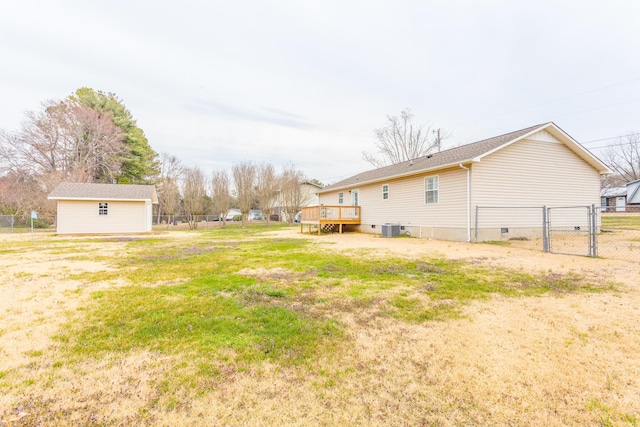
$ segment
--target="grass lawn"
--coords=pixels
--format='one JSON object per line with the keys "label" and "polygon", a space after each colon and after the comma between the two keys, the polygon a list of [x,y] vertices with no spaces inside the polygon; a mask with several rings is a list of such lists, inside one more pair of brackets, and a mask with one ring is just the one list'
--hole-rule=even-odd
{"label": "grass lawn", "polygon": [[607,228],[620,229],[636,230],[640,230],[640,213],[638,213],[633,215],[629,214],[622,215],[612,214],[604,214],[601,216],[602,228],[607,229]]}
{"label": "grass lawn", "polygon": [[[578,295],[600,295],[616,291],[609,281],[594,281],[580,274],[539,270],[534,273],[437,256],[380,254],[364,249],[340,251],[311,239],[270,236],[260,225],[244,230],[234,226],[187,232],[188,238],[171,238],[171,233],[142,238],[57,240],[36,247],[23,243],[2,250],[3,255],[34,253],[42,259],[57,256],[70,262],[100,262],[104,267],[78,271],[68,268],[60,279],[82,284],[69,298],[79,297],[78,308],[68,311],[47,349],[29,353],[25,365],[0,371],[0,385],[14,400],[10,402],[0,400],[0,425],[23,412],[26,425],[73,424],[111,425],[132,424],[178,424],[200,420],[204,424],[283,424],[331,425],[335,422],[359,424],[439,424],[453,416],[461,424],[501,424],[509,415],[510,396],[502,397],[508,403],[498,418],[492,418],[491,408],[483,406],[480,395],[463,397],[471,391],[446,393],[457,382],[438,353],[431,362],[407,356],[411,366],[395,356],[394,345],[410,354],[420,331],[453,328],[473,324],[476,307],[484,307],[492,301],[510,301],[498,310],[508,310],[517,301],[527,301],[527,306]],[[635,408],[612,404],[599,394],[582,403],[581,420],[601,419],[608,422],[637,425]],[[565,346],[588,342],[593,333],[573,328],[563,340]],[[377,358],[354,352],[354,348],[369,348],[368,339],[389,350]],[[369,380],[375,393],[360,395]],[[519,416],[515,424],[537,419]],[[322,406],[343,415],[334,418]],[[554,420],[572,420],[569,412]],[[518,336],[518,322],[510,326]],[[305,422],[304,413],[316,414]],[[349,406],[353,405],[353,418],[349,418]]]}

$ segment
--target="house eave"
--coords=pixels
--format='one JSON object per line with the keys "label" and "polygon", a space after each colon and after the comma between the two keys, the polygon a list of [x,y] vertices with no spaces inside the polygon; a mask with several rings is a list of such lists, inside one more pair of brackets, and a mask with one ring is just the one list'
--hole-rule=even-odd
{"label": "house eave", "polygon": [[48,197],[49,200],[68,201],[116,201],[139,202],[143,202],[150,201],[154,204],[159,203],[151,198],[138,199],[122,198],[98,198],[62,197],[53,197]]}
{"label": "house eave", "polygon": [[439,165],[435,167],[420,169],[399,174],[392,175],[349,184],[338,187],[334,187],[327,189],[320,190],[315,194],[323,194],[346,189],[355,188],[361,185],[365,185],[377,183],[406,177],[426,173],[457,167],[461,164],[469,164],[478,162],[480,160],[472,159],[467,159],[465,160],[452,162],[444,165]]}

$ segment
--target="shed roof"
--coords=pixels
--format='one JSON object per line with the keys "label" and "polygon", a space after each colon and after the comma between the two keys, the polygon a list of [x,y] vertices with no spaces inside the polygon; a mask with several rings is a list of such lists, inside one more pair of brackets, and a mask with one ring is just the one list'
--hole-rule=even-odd
{"label": "shed roof", "polygon": [[144,201],[149,200],[153,203],[158,203],[157,195],[155,186],[151,185],[117,184],[76,183],[67,182],[60,183],[49,195],[47,199],[56,200],[111,200],[134,201]]}
{"label": "shed roof", "polygon": [[459,165],[465,163],[478,162],[484,157],[515,142],[544,129],[548,131],[595,168],[601,173],[610,173],[609,169],[591,153],[552,122],[540,124],[498,136],[435,153],[415,159],[372,170],[358,174],[339,182],[330,185],[319,191],[321,193],[354,186],[393,178],[397,178]]}

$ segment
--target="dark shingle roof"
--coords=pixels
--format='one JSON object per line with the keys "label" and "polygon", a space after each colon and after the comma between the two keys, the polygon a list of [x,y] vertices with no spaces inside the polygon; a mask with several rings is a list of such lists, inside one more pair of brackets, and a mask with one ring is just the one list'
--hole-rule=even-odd
{"label": "dark shingle roof", "polygon": [[398,176],[410,175],[447,166],[470,161],[475,158],[491,151],[518,138],[546,125],[547,124],[543,124],[530,127],[506,134],[483,140],[411,160],[368,171],[353,176],[344,180],[325,187],[320,193],[333,190],[339,188],[346,187]]}
{"label": "dark shingle roof", "polygon": [[48,199],[77,200],[150,200],[156,203],[155,186],[151,185],[104,184],[84,183],[75,183],[65,182],[58,185],[48,196]]}

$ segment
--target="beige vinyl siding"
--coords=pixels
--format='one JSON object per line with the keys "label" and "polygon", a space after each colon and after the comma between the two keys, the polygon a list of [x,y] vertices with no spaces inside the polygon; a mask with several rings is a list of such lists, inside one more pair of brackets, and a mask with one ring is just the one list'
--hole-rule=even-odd
{"label": "beige vinyl siding", "polygon": [[[434,173],[422,174],[401,179],[385,181],[389,186],[389,199],[383,201],[381,191],[381,184],[373,184],[359,187],[360,193],[360,204],[362,208],[362,223],[370,224],[399,223],[403,225],[434,227],[466,227],[466,178],[465,171],[454,169]],[[439,202],[435,204],[425,204],[425,178],[436,175],[439,177]]]}
{"label": "beige vinyl siding", "polygon": [[[455,228],[466,229],[467,214],[466,207],[466,170],[456,168],[429,173],[393,180],[384,181],[389,187],[389,197],[386,201],[382,197],[382,183],[375,183],[358,186],[363,230],[368,232],[371,225],[376,225],[378,231],[380,225],[387,223],[399,223],[406,226],[417,227]],[[439,202],[435,204],[425,204],[425,177],[439,175]],[[320,203],[326,205],[338,205],[338,192],[344,192],[345,204],[350,204],[351,194],[348,190],[341,190],[320,195]]]}
{"label": "beige vinyl siding", "polygon": [[129,233],[148,232],[147,219],[148,214],[146,204],[143,200],[138,202],[130,201],[115,201],[105,200],[108,204],[108,215],[98,215],[98,201],[77,201],[59,200],[57,211],[57,224],[56,233],[61,234],[84,234]]}
{"label": "beige vinyl siding", "polygon": [[472,185],[472,205],[531,206],[566,206],[599,204],[599,172],[546,132],[539,132],[546,134],[553,142],[528,139],[519,141],[488,156],[478,163],[473,164]]}

